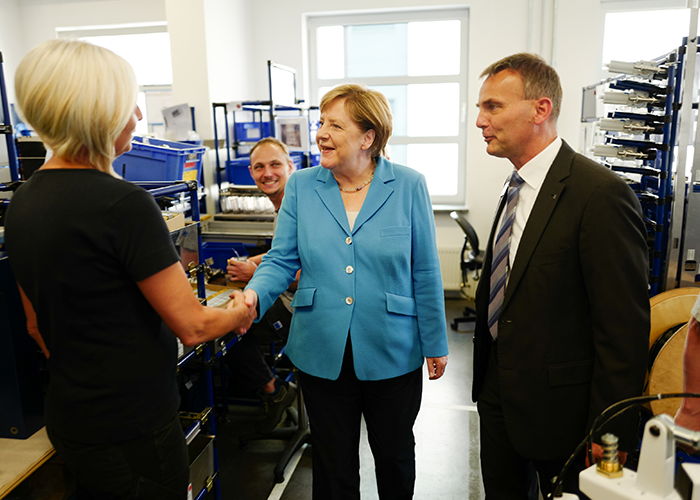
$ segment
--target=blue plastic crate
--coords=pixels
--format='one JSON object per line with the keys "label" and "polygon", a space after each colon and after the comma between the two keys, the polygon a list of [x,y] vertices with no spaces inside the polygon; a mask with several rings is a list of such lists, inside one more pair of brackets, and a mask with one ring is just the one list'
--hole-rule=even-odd
{"label": "blue plastic crate", "polygon": [[200,180],[202,162],[202,158],[206,148],[185,143],[133,136],[132,149],[116,158],[113,163],[114,170],[128,181],[157,181]]}
{"label": "blue plastic crate", "polygon": [[294,164],[294,170],[300,170],[304,165],[304,153],[300,152],[290,152],[290,156]]}
{"label": "blue plastic crate", "polygon": [[236,141],[254,142],[271,135],[270,130],[270,121],[264,121],[262,122],[244,122],[236,123]]}
{"label": "blue plastic crate", "polygon": [[249,255],[247,248],[244,244],[236,242],[222,242],[206,241],[202,243],[202,261],[212,258],[213,263],[210,267],[217,269],[221,269],[226,270],[228,259],[236,257],[236,252],[240,258]]}
{"label": "blue plastic crate", "polygon": [[226,162],[226,178],[227,182],[237,185],[245,186],[256,185],[250,174],[249,168],[250,162],[250,158],[246,156],[230,160]]}

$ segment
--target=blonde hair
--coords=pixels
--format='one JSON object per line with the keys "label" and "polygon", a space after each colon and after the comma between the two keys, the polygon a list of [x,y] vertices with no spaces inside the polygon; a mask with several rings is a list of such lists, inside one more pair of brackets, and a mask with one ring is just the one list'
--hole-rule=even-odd
{"label": "blonde hair", "polygon": [[344,84],[334,88],[324,95],[319,106],[321,113],[328,104],[337,99],[345,99],[344,106],[350,117],[363,131],[374,130],[375,136],[371,149],[372,158],[376,160],[380,156],[386,156],[386,146],[393,130],[393,118],[387,98],[381,93],[362,84]]}
{"label": "blonde hair", "polygon": [[551,119],[556,122],[560,112],[563,93],[560,79],[556,71],[539,55],[528,53],[517,53],[502,59],[491,65],[482,72],[481,77],[493,76],[503,70],[510,69],[520,74],[523,82],[524,92],[524,98],[530,100],[546,97],[552,101]]}
{"label": "blonde hair", "polygon": [[15,80],[15,91],[20,112],[46,145],[57,157],[70,162],[85,165],[115,175],[112,165],[115,155],[115,144],[119,135],[125,128],[135,108],[138,88],[133,70],[125,60],[107,49],[77,40],[56,39],[42,43],[29,52],[22,60],[17,69]]}

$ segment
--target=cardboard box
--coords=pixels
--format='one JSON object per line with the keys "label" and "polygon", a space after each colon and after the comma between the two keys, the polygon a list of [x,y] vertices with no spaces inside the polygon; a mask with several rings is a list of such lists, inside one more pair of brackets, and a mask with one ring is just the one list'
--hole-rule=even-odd
{"label": "cardboard box", "polygon": [[172,232],[185,226],[185,219],[184,214],[180,213],[174,212],[163,211],[162,214],[167,226],[169,231]]}

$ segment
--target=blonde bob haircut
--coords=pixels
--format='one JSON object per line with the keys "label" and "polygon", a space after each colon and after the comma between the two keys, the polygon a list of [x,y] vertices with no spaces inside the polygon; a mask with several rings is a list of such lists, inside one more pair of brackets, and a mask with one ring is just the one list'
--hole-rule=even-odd
{"label": "blonde bob haircut", "polygon": [[115,155],[115,143],[135,110],[138,88],[133,70],[125,60],[107,49],[77,40],[56,39],[42,43],[29,52],[22,60],[17,68],[15,80],[15,92],[21,113],[44,143],[58,158],[75,164],[89,166],[116,176],[112,166]]}
{"label": "blonde bob haircut", "polygon": [[344,84],[334,88],[324,95],[319,107],[322,114],[328,104],[338,99],[344,99],[344,106],[351,119],[365,132],[374,129],[375,137],[370,150],[373,159],[377,160],[379,156],[386,156],[385,148],[392,133],[393,127],[392,123],[393,119],[388,100],[383,94],[362,84]]}

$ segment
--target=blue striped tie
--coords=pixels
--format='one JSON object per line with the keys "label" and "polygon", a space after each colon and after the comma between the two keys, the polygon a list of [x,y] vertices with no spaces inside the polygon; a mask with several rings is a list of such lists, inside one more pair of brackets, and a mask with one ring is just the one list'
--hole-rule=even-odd
{"label": "blue striped tie", "polygon": [[491,269],[491,282],[488,313],[488,327],[494,341],[498,338],[498,321],[503,304],[509,268],[510,241],[519,191],[523,181],[517,171],[512,172],[507,195],[507,202],[500,229],[497,235],[494,247]]}

